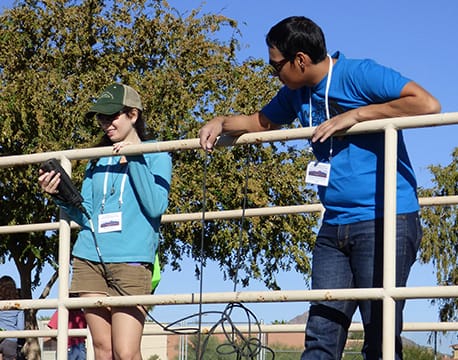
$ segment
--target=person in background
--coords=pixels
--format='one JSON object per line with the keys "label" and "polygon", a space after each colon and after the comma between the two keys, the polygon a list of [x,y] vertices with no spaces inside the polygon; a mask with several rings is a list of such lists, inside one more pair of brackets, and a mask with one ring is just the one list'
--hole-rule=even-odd
{"label": "person in background", "polygon": [[[82,187],[83,205],[92,220],[92,225],[80,209],[60,203],[65,213],[82,227],[73,249],[73,274],[70,292],[83,297],[90,297],[151,294],[152,268],[158,247],[161,216],[167,210],[172,168],[171,157],[166,153],[151,153],[123,156],[118,153],[127,146],[133,144],[141,144],[149,139],[143,115],[143,107],[140,96],[132,87],[122,84],[113,84],[104,89],[86,114],[87,118],[95,118],[104,133],[99,146],[112,146],[114,155],[93,160],[88,164]],[[141,359],[141,340],[146,312],[143,306],[118,306],[89,308],[84,309],[86,319],[92,338],[96,360],[137,360]],[[47,173],[40,170],[38,181],[43,191],[52,194],[57,194],[60,176],[53,171]]]}
{"label": "person in background", "polygon": [[[0,313],[0,329],[9,331],[14,330],[24,330],[24,312],[21,310],[2,310]],[[18,299],[19,296],[15,281],[12,277],[5,275],[0,278],[0,300],[9,300]],[[0,360],[16,360],[18,345],[18,338],[2,338],[0,341]]]}
{"label": "person in background", "polygon": [[[68,360],[86,360],[86,338],[78,336],[79,337],[72,337],[68,336]],[[83,329],[87,326],[84,313],[81,309],[70,309],[69,314],[68,329]],[[58,311],[55,311],[52,316],[47,325],[51,329],[57,329],[58,323]]]}
{"label": "person in background", "polygon": [[[302,126],[314,127],[311,144],[316,159],[309,164],[306,175],[307,182],[318,186],[318,193],[325,210],[313,253],[312,264],[312,289],[319,289],[383,287],[384,133],[376,133],[340,136],[334,135],[360,122],[397,117],[436,113],[440,111],[440,103],[421,86],[394,70],[381,65],[370,59],[360,60],[347,58],[340,52],[328,55],[323,32],[312,20],[302,16],[293,16],[282,20],[269,30],[266,39],[272,71],[284,85],[272,99],[259,111],[249,115],[217,116],[203,126],[199,132],[201,148],[211,151],[218,136],[224,132],[233,135],[277,129],[298,119]],[[353,315],[359,306],[364,328],[363,358],[367,360],[381,359],[382,353],[382,301],[350,301],[312,301],[306,328],[305,349],[302,360],[325,359],[333,360],[341,358]],[[396,286],[405,286],[411,267],[415,260],[422,234],[419,218],[415,175],[404,143],[403,134],[398,131],[397,185]],[[402,359],[402,345],[401,341],[403,301],[396,301],[396,359]]]}

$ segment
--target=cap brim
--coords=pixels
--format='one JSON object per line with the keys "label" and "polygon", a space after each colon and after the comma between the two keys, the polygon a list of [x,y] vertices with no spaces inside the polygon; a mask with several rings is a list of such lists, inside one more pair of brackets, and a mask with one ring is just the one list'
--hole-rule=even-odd
{"label": "cap brim", "polygon": [[90,118],[94,116],[95,114],[99,113],[107,115],[111,115],[121,111],[124,107],[124,105],[120,104],[107,103],[103,104],[94,104],[85,115],[86,118]]}

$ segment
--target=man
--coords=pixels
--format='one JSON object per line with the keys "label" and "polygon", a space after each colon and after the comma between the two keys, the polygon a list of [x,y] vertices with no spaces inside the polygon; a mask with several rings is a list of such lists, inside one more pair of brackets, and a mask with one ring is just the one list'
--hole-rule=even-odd
{"label": "man", "polygon": [[[312,289],[339,288],[366,288],[383,286],[383,206],[384,133],[379,133],[333,137],[336,132],[347,129],[359,122],[386,118],[436,113],[440,111],[440,103],[419,85],[396,72],[371,60],[349,60],[340,52],[328,56],[323,33],[319,26],[308,18],[296,16],[284,19],[271,28],[266,38],[269,54],[269,64],[284,85],[272,100],[258,112],[250,115],[219,116],[209,121],[199,132],[202,149],[212,151],[217,136],[223,133],[239,134],[277,129],[298,119],[303,126],[316,126],[311,141],[313,150],[317,160],[308,165],[307,180],[318,185],[320,200],[326,209],[313,254],[312,271]],[[382,314],[381,301],[319,301],[311,304],[306,331],[305,350],[301,359],[341,359],[353,313],[359,307],[365,331],[365,338],[362,352],[365,359],[377,359],[381,358]],[[415,260],[421,237],[415,176],[405,147],[402,132],[399,132],[397,174],[397,225],[396,286],[405,286],[410,269]],[[401,337],[403,301],[396,303],[396,359],[402,359]]]}

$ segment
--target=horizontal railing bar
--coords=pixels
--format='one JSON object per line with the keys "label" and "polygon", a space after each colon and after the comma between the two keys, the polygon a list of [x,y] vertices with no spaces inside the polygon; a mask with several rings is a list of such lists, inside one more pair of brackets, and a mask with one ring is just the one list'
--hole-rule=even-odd
{"label": "horizontal railing bar", "polygon": [[[318,204],[311,204],[287,206],[277,206],[256,208],[240,209],[233,210],[211,211],[205,212],[205,220],[213,220],[232,219],[239,218],[243,215],[246,217],[269,216],[274,215],[284,215],[302,213],[319,212],[323,211],[323,205],[316,203]],[[162,216],[161,222],[165,223],[191,221],[201,221],[203,217],[203,212],[196,212],[198,213],[178,214],[166,214]],[[458,203],[458,196],[457,201]]]}
{"label": "horizontal railing bar", "polygon": [[[211,211],[205,212],[205,220],[211,220],[234,219],[239,218],[243,215],[247,217],[281,215],[314,212],[320,212],[324,210],[321,204],[308,204],[304,205],[278,206],[247,209],[244,212],[242,209],[218,211]],[[0,226],[0,234],[17,233],[23,233],[37,231],[43,231],[56,230],[60,227],[58,222],[53,222],[49,223],[33,224],[20,225]],[[453,196],[429,197],[418,198],[421,206],[448,205],[454,205],[458,204],[458,195],[451,195]],[[166,214],[162,216],[161,222],[165,223],[193,221],[198,221],[202,220],[202,212],[197,213],[177,214]],[[71,227],[76,229],[78,225],[72,221]]]}
{"label": "horizontal railing bar", "polygon": [[[253,325],[249,326],[235,322],[237,326],[237,330],[243,333],[253,332],[259,328],[262,333],[303,333],[306,324],[260,324],[255,327]],[[403,325],[403,331],[415,332],[436,331],[458,331],[458,322],[405,322]],[[0,332],[0,339],[12,337],[12,338],[43,337],[57,337],[58,330],[44,329],[38,330],[4,331]],[[171,331],[165,329],[155,323],[146,322],[142,335],[168,335],[176,333],[185,334],[187,329],[187,334],[191,334],[189,330],[190,326],[196,325],[197,332],[197,324],[188,324],[188,326],[181,325],[172,328]],[[220,326],[213,328],[213,326],[209,327],[204,324],[199,331],[203,334],[208,334],[211,328],[213,334],[221,334],[225,330]],[[89,332],[87,328],[82,329],[68,329],[68,336],[88,336]],[[350,325],[349,332],[356,332],[363,331],[363,324],[358,322],[354,322]],[[168,325],[167,323],[162,323],[164,327]]]}
{"label": "horizontal railing bar", "polygon": [[[111,146],[103,146],[105,147],[86,148],[66,150],[20,155],[16,155],[0,157],[0,168],[7,167],[25,165],[30,165],[42,162],[53,157],[59,159],[66,158],[70,160],[81,160],[113,155],[113,151]],[[145,153],[164,152],[193,149],[200,148],[199,139],[191,139],[187,140],[175,140],[171,141],[146,143],[135,145],[130,145],[115,155],[132,155]]]}
{"label": "horizontal railing bar", "polygon": [[442,286],[438,285],[433,287],[432,286],[418,287],[400,287],[387,290],[387,294],[397,300],[406,299],[426,299],[441,298],[458,297],[458,286]]}
{"label": "horizontal railing bar", "polygon": [[[458,330],[458,322],[410,322],[403,324],[403,331],[445,331]],[[305,327],[305,323],[303,324],[274,324],[270,325],[260,324],[261,331],[267,333],[283,333],[300,332],[304,332]],[[359,331],[363,331],[363,327],[362,323],[357,323],[355,322],[350,325],[349,331],[352,332]],[[242,332],[248,329],[248,326],[241,325],[236,328]],[[203,334],[208,328],[203,328]],[[218,328],[217,331],[222,331]]]}
{"label": "horizontal railing bar", "polygon": [[452,195],[448,196],[444,196],[428,197],[423,197],[419,198],[419,202],[420,206],[426,206],[447,205],[457,205],[458,203],[458,195]]}
{"label": "horizontal railing bar", "polygon": [[[359,123],[338,135],[345,135],[382,131],[388,126],[393,126],[397,129],[401,129],[450,125],[458,123],[458,112],[449,113],[404,117],[368,121]],[[70,160],[80,160],[112,155],[112,146],[107,147],[87,148],[66,150],[41,153],[6,156],[0,157],[0,168],[9,166],[28,165],[45,161],[51,157],[55,157],[59,159],[64,157]],[[218,142],[218,146],[238,145],[245,144],[279,141],[285,141],[303,139],[311,137],[315,128],[313,127],[300,128],[268,131],[255,133],[248,133],[237,137],[221,136]],[[144,153],[165,152],[200,149],[199,138],[191,139],[177,140],[130,145],[122,149],[118,154],[125,155],[131,155]]]}
{"label": "horizontal railing bar", "polygon": [[[42,231],[59,230],[59,222],[51,222],[49,223],[39,223],[35,224],[17,225],[0,226],[0,234],[17,233],[28,233],[38,231]],[[71,228],[78,228],[79,226],[75,223],[71,221]]]}
{"label": "horizontal railing bar", "polygon": [[58,298],[47,298],[45,299],[24,299],[2,300],[0,302],[0,311],[4,310],[19,309],[56,309],[58,305]]}
{"label": "horizontal railing bar", "polygon": [[[379,299],[383,298],[383,289],[371,289],[338,289],[334,291],[322,290],[297,290],[275,291],[254,291],[232,292],[223,292],[207,293],[203,294],[201,302],[199,293],[124,296],[100,297],[87,297],[73,298],[65,300],[66,308],[118,306],[144,304],[142,305],[172,305],[197,304],[201,303],[206,304],[214,304],[232,302],[280,302],[293,301],[316,300],[324,298],[329,300],[346,299]],[[0,301],[0,310],[17,309],[56,308],[57,304],[57,299],[50,304],[46,304],[46,299],[40,300],[4,300]]]}
{"label": "horizontal railing bar", "polygon": [[[425,115],[374,120],[363,122],[353,125],[350,129],[336,134],[336,136],[341,135],[361,134],[364,133],[384,131],[387,126],[392,126],[396,129],[405,129],[458,124],[458,112],[448,113]],[[218,141],[217,146],[226,146],[267,142],[278,141],[285,141],[305,139],[311,137],[316,127],[304,127],[300,128],[268,131],[256,133],[249,133],[238,136],[240,137],[222,136]]]}
{"label": "horizontal railing bar", "polygon": [[[306,323],[300,324],[260,324],[255,326],[251,325],[249,326],[237,323],[237,330],[243,333],[250,330],[253,334],[253,329],[257,329],[258,325],[262,333],[303,333],[305,328]],[[424,331],[447,331],[458,330],[458,322],[407,322],[403,324],[403,331],[413,331],[417,332]],[[144,335],[161,335],[171,332],[163,330],[163,328],[157,325],[150,326],[145,326]],[[363,327],[362,323],[354,322],[350,326],[349,331],[352,332],[363,331]],[[181,332],[179,331],[189,329],[189,326],[181,325],[173,328],[174,331]],[[200,332],[206,335],[213,326],[209,327],[204,325]],[[216,334],[222,333],[225,331],[220,325],[212,331]]]}
{"label": "horizontal railing bar", "polygon": [[[78,298],[66,299],[64,303],[69,308],[119,306],[143,304],[144,305],[178,305],[236,303],[236,302],[249,303],[292,302],[323,300],[333,301],[337,300],[382,299],[388,296],[397,300],[404,299],[427,299],[451,297],[458,297],[458,286],[432,286],[428,287],[401,287],[390,289],[377,288],[339,289],[293,290],[227,292],[203,293],[201,301],[199,293],[149,295]],[[57,299],[43,299],[39,300],[6,300],[0,301],[0,310],[15,309],[37,309],[42,308],[51,309],[57,307]]]}

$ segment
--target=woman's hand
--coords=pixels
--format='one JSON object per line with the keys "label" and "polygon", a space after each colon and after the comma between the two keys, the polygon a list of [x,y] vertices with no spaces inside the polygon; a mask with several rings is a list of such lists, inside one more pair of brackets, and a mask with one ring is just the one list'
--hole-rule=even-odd
{"label": "woman's hand", "polygon": [[40,169],[39,172],[38,182],[40,186],[43,191],[52,195],[58,193],[58,187],[60,183],[60,173],[53,170],[49,172],[44,172],[44,171]]}
{"label": "woman's hand", "polygon": [[121,149],[127,145],[132,145],[132,142],[128,141],[122,141],[113,144],[113,153],[119,153]]}

